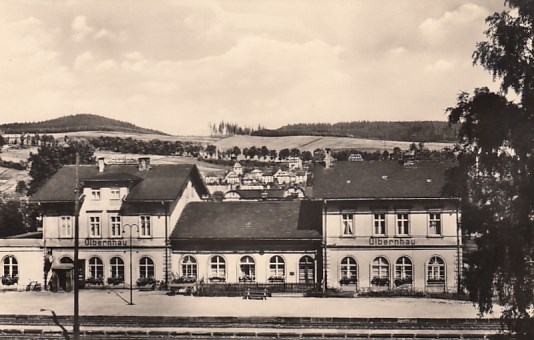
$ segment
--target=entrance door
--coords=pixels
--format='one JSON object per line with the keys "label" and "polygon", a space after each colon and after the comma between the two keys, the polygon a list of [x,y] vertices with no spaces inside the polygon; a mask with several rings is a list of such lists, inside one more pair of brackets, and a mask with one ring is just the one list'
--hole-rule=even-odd
{"label": "entrance door", "polygon": [[309,256],[305,256],[300,259],[299,264],[299,283],[315,283],[315,267],[313,258]]}

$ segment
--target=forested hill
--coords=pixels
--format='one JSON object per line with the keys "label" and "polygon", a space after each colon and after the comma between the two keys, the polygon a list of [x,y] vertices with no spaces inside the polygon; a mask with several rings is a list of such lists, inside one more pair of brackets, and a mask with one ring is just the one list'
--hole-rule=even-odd
{"label": "forested hill", "polygon": [[159,131],[139,127],[133,124],[92,114],[76,114],[39,122],[12,123],[0,125],[0,130],[4,133],[58,133],[84,131],[111,131],[150,134],[166,134]]}
{"label": "forested hill", "polygon": [[457,140],[458,126],[449,126],[447,122],[437,121],[385,121],[381,122],[361,121],[343,122],[331,124],[327,123],[311,123],[293,124],[284,126],[274,130],[270,130],[264,129],[252,132],[252,135],[261,136],[289,136],[302,135],[335,136],[350,137],[367,139],[409,141],[424,142],[454,142]]}

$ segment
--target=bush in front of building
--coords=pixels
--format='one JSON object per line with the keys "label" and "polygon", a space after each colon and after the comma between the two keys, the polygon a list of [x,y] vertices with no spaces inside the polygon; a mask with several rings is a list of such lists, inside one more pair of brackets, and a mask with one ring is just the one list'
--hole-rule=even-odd
{"label": "bush in front of building", "polygon": [[358,293],[358,297],[368,298],[379,297],[404,297],[425,298],[446,299],[450,300],[454,300],[469,301],[468,295],[464,294],[446,292],[434,293],[426,292],[417,290],[399,289],[391,289],[393,290],[373,291],[369,291]]}

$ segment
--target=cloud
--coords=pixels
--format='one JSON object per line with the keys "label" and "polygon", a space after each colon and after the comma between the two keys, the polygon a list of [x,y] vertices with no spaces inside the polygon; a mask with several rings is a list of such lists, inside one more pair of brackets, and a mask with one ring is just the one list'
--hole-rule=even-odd
{"label": "cloud", "polygon": [[88,36],[92,34],[95,32],[95,28],[88,25],[86,16],[78,16],[76,17],[75,17],[71,25],[72,35],[71,37],[73,41],[77,42],[81,42],[82,41]]}
{"label": "cloud", "polygon": [[90,63],[95,59],[93,55],[90,51],[87,51],[77,56],[74,63],[74,69],[78,70],[83,68]]}

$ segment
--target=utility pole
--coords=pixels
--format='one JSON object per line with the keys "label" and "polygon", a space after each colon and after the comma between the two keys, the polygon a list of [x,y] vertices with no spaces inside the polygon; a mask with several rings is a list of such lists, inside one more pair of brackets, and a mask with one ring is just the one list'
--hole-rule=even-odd
{"label": "utility pole", "polygon": [[73,329],[73,336],[74,340],[79,340],[80,333],[79,316],[79,248],[79,180],[79,176],[78,172],[79,168],[79,155],[76,151],[75,178],[75,187],[74,192],[75,196],[74,205],[75,222],[74,229],[75,227],[74,234],[74,306]]}

